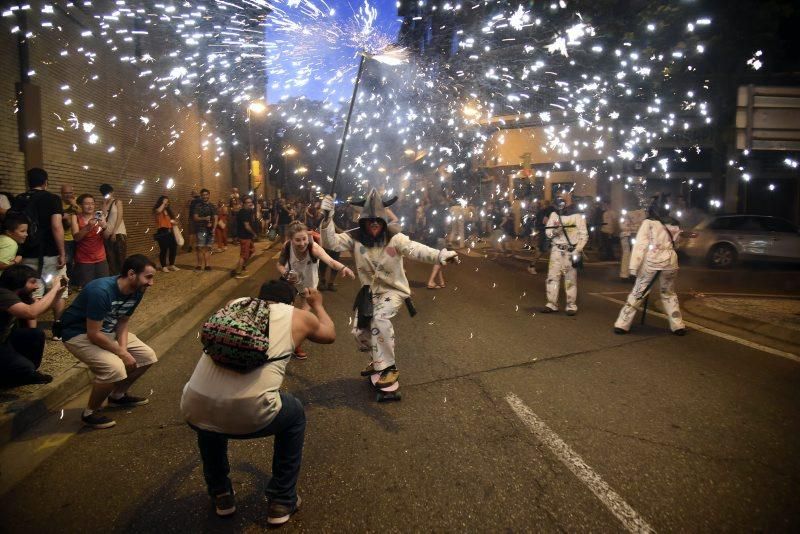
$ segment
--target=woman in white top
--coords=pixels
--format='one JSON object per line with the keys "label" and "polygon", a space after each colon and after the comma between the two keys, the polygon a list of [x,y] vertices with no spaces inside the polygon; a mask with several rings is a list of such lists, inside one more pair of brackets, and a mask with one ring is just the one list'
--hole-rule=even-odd
{"label": "woman in white top", "polygon": [[677,223],[669,214],[669,205],[656,199],[649,209],[648,217],[641,225],[636,236],[636,240],[632,253],[629,268],[630,276],[636,276],[636,281],[632,290],[614,325],[614,333],[625,334],[629,331],[637,310],[658,278],[663,310],[668,319],[671,331],[677,335],[685,335],[687,331],[682,319],[675,287],[678,269],[677,248],[680,230]]}
{"label": "woman in white top", "polygon": [[[341,272],[344,276],[355,279],[353,271],[340,262],[330,257],[321,246],[314,241],[306,225],[299,221],[294,221],[287,226],[286,235],[288,240],[284,246],[277,263],[277,268],[283,279],[293,284],[298,291],[300,301],[298,306],[305,311],[310,308],[303,295],[305,289],[316,289],[319,282],[319,261],[323,262],[332,269]],[[308,355],[297,345],[294,355],[299,359],[305,359]]]}
{"label": "woman in white top", "polygon": [[104,233],[106,253],[110,275],[116,275],[120,274],[122,264],[127,256],[127,234],[123,216],[123,203],[119,200],[115,198],[114,190],[112,186],[108,184],[102,184],[99,189],[103,197],[102,209],[104,213],[107,223]]}

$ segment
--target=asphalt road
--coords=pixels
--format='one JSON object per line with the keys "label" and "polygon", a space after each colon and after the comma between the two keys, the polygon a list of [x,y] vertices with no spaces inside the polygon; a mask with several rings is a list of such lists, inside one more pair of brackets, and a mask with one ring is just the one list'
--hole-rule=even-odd
{"label": "asphalt road", "polygon": [[[403,401],[377,404],[370,386],[357,374],[364,363],[348,333],[349,308],[358,285],[342,282],[337,293],[324,294],[340,337],[332,346],[307,346],[309,359],[291,362],[285,386],[305,403],[308,422],[300,487],[304,507],[284,529],[295,531],[641,531],[798,531],[800,522],[800,363],[696,331],[681,339],[669,334],[664,320],[653,318],[624,338],[612,335],[611,326],[620,306],[589,293],[625,291],[629,287],[615,280],[613,267],[589,267],[582,274],[578,316],[542,315],[544,275],[529,276],[518,263],[467,258],[460,266],[447,267],[447,289],[426,290],[427,266],[408,265],[419,315],[412,319],[403,311],[396,321]],[[178,407],[180,393],[199,356],[198,324],[208,312],[202,307],[167,331],[156,345],[173,346],[137,387],[139,394],[152,392],[150,405],[115,414],[119,425],[110,430],[73,432],[80,401],[24,439],[18,460],[48,451],[26,477],[0,500],[1,529],[11,532],[256,532],[266,528],[266,509],[262,493],[271,466],[271,439],[231,442],[230,457],[239,510],[232,519],[215,518],[204,488],[193,432],[182,422]],[[797,292],[795,271],[735,271],[726,279],[718,273],[691,269],[681,274],[680,291]],[[261,278],[244,279],[235,294],[254,293]]]}

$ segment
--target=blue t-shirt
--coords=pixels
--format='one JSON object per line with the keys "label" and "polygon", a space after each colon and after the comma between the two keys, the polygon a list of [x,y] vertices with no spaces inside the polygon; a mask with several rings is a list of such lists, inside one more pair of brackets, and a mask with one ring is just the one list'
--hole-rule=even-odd
{"label": "blue t-shirt", "polygon": [[101,331],[105,333],[113,333],[121,316],[131,316],[143,297],[143,293],[138,291],[130,295],[125,295],[120,292],[117,282],[118,276],[95,279],[86,285],[62,316],[61,320],[63,329],[62,334],[65,341],[81,334],[87,333],[86,320],[102,321]]}

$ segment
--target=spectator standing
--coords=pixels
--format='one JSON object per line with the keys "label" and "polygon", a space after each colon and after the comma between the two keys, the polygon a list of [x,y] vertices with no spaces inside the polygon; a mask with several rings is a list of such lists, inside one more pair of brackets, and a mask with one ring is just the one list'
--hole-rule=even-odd
{"label": "spectator standing", "polygon": [[33,325],[37,317],[43,313],[61,298],[61,293],[67,288],[62,277],[54,280],[49,291],[40,300],[32,297],[38,286],[38,273],[28,265],[15,265],[4,270],[0,276],[0,380],[4,386],[15,386],[29,384],[42,384],[52,382],[52,376],[38,372],[45,346],[45,333]]}
{"label": "spectator standing", "polygon": [[[63,210],[61,199],[56,195],[48,191],[48,173],[40,168],[31,168],[27,173],[29,191],[16,197],[12,210],[26,214],[30,221],[28,236],[19,253],[22,257],[22,263],[31,267],[39,273],[40,279],[39,286],[33,298],[42,298],[46,290],[50,288],[54,279],[66,276],[66,256],[64,239]],[[65,301],[68,295],[68,288],[61,293],[61,297],[52,304],[53,317],[52,336],[54,340],[61,340],[61,326],[60,319],[65,307]]]}
{"label": "spectator standing", "polygon": [[99,189],[103,197],[103,202],[102,209],[107,221],[107,226],[104,232],[106,254],[109,268],[109,273],[113,275],[120,274],[122,264],[127,256],[127,234],[124,219],[123,206],[121,201],[115,198],[114,188],[108,184],[102,184]]}
{"label": "spectator standing", "polygon": [[287,227],[293,220],[289,205],[285,199],[281,198],[278,203],[277,212],[278,233],[282,240],[286,240],[286,231]]}
{"label": "spectator standing", "polygon": [[607,202],[602,202],[602,222],[600,228],[600,259],[607,261],[614,260],[613,239],[617,232],[618,222],[618,215],[616,211],[612,210]]}
{"label": "spectator standing", "polygon": [[196,240],[196,225],[194,219],[194,212],[195,208],[201,201],[200,195],[194,190],[192,190],[190,199],[187,205],[188,215],[188,223],[189,231],[183,248],[185,252],[191,252]]}
{"label": "spectator standing", "polygon": [[81,208],[81,212],[72,217],[72,232],[76,242],[75,264],[74,271],[76,285],[81,288],[95,279],[108,276],[109,270],[105,248],[103,232],[108,227],[102,210],[95,210],[95,200],[90,194],[83,194],[78,197],[77,201]]}
{"label": "spectator standing", "polygon": [[65,184],[61,186],[61,196],[63,213],[62,218],[63,222],[67,278],[72,278],[73,274],[74,257],[76,244],[72,232],[72,216],[80,212],[80,208],[76,202],[73,187]]}
{"label": "spectator standing", "polygon": [[156,231],[154,235],[154,239],[158,244],[160,249],[159,256],[162,272],[176,271],[180,270],[175,264],[175,260],[177,253],[177,244],[173,228],[177,223],[170,205],[170,199],[166,196],[162,195],[157,201],[153,209],[155,220]]}
{"label": "spectator standing", "polygon": [[18,253],[19,246],[27,240],[29,220],[24,214],[12,212],[8,214],[3,222],[4,232],[0,237],[0,270],[4,270],[12,266],[22,262],[22,257]]}
{"label": "spectator standing", "polygon": [[[234,187],[234,193],[230,194],[229,205],[229,216],[232,221],[237,221],[238,214],[242,207],[241,199],[238,193],[238,189]],[[236,231],[232,231],[233,243],[237,245],[239,244],[239,239]]]}
{"label": "spectator standing", "polygon": [[[216,228],[215,229],[214,238],[217,245],[216,252],[225,252],[228,239],[229,209],[223,200],[220,200],[217,204],[217,215],[218,219]],[[237,231],[234,229],[233,234]]]}
{"label": "spectator standing", "polygon": [[227,449],[228,440],[275,436],[271,475],[265,491],[268,502],[267,522],[273,526],[286,523],[301,505],[297,485],[301,464],[306,421],[302,403],[289,393],[280,391],[290,358],[280,357],[289,354],[306,339],[316,343],[330,344],[336,340],[335,326],[323,306],[321,294],[313,289],[307,291],[306,299],[312,311],[297,310],[291,305],[296,293],[289,283],[272,280],[261,287],[259,298],[269,304],[269,356],[274,359],[246,374],[216,364],[209,356],[202,354],[193,374],[184,388],[181,403],[181,410],[187,422],[196,433],[207,489],[218,516],[227,516],[236,512],[235,493],[229,476],[230,470]]}
{"label": "spectator standing", "polygon": [[196,227],[196,250],[197,264],[195,268],[196,271],[210,271],[211,267],[207,264],[211,254],[211,249],[214,243],[214,230],[217,222],[216,209],[209,201],[211,192],[207,189],[202,189],[200,193],[201,201],[196,204],[193,213],[193,217]]}
{"label": "spectator standing", "polygon": [[236,266],[231,272],[231,276],[237,276],[242,271],[246,270],[246,265],[248,261],[252,256],[255,250],[254,240],[258,237],[258,224],[255,218],[255,212],[253,198],[250,196],[244,196],[242,208],[238,211],[236,219],[236,236],[238,237],[240,246],[240,256]]}
{"label": "spectator standing", "polygon": [[64,345],[76,358],[88,366],[95,378],[87,406],[80,417],[86,426],[100,429],[112,427],[116,424],[114,420],[98,412],[107,398],[109,406],[128,408],[148,404],[148,399],[128,394],[129,388],[139,378],[157,361],[156,353],[129,330],[129,321],[148,287],[152,286],[156,269],[154,264],[144,255],[138,254],[126,258],[119,276],[96,279],[88,284],[73,302],[64,314]]}

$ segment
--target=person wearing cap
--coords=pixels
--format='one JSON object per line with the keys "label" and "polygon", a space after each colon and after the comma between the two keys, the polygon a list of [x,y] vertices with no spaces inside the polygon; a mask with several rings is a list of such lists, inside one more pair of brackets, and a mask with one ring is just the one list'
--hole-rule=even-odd
{"label": "person wearing cap", "polygon": [[102,184],[99,188],[100,192],[103,196],[102,207],[106,219],[107,225],[103,233],[105,239],[104,243],[109,269],[110,275],[118,275],[121,271],[122,264],[127,256],[127,234],[123,214],[123,203],[119,200],[115,198],[114,188],[108,184]]}
{"label": "person wearing cap", "polygon": [[333,196],[325,196],[321,208],[326,215],[321,227],[322,247],[339,252],[349,251],[353,256],[357,272],[362,285],[356,303],[357,310],[353,332],[360,351],[370,354],[370,362],[361,373],[364,377],[380,372],[376,387],[391,387],[399,378],[395,355],[395,334],[391,320],[404,303],[413,311],[410,301],[410,288],[403,265],[404,257],[426,263],[443,265],[457,260],[457,252],[444,249],[438,250],[412,240],[401,232],[388,209],[397,199],[397,197],[384,202],[374,187],[365,199],[351,203],[359,214],[358,229],[350,233],[336,233],[330,217],[334,210]]}
{"label": "person wearing cap", "polygon": [[235,492],[229,476],[230,467],[226,448],[230,439],[247,439],[275,436],[271,475],[265,491],[268,502],[267,522],[274,526],[285,523],[300,508],[301,500],[297,492],[297,483],[301,465],[306,422],[304,408],[299,400],[281,388],[290,358],[278,358],[290,353],[306,339],[323,344],[334,343],[336,336],[335,326],[323,306],[322,296],[316,289],[308,288],[303,295],[310,307],[310,312],[292,306],[297,292],[291,284],[282,280],[273,280],[262,285],[258,297],[269,304],[269,357],[274,359],[255,369],[243,373],[217,364],[204,352],[183,391],[180,406],[184,418],[196,433],[208,492],[219,516],[229,516],[236,511]]}

